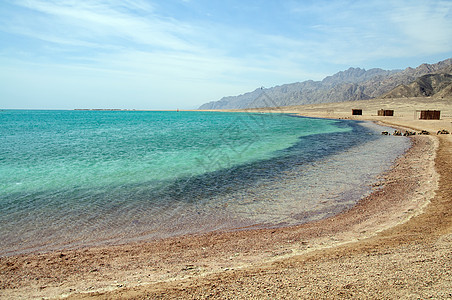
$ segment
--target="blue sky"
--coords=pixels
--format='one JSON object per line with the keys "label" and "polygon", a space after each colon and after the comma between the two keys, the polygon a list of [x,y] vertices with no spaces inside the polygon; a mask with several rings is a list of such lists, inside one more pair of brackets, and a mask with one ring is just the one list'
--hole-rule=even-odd
{"label": "blue sky", "polygon": [[165,1],[135,0],[86,1],[82,0],[1,0],[0,5],[0,108],[62,109],[83,108],[184,109],[195,108],[206,102],[251,91],[260,86],[267,87],[311,79],[318,80],[350,67],[397,69],[417,66],[422,63],[434,63],[452,56],[452,0],[348,1],[242,1],[172,0]]}

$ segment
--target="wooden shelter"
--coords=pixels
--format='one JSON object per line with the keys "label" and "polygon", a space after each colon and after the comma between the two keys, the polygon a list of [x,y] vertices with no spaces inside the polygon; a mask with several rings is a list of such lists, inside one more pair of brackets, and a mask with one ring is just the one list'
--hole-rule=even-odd
{"label": "wooden shelter", "polygon": [[440,111],[432,110],[421,110],[419,119],[426,120],[439,120],[440,118]]}
{"label": "wooden shelter", "polygon": [[352,115],[362,115],[362,109],[352,109]]}
{"label": "wooden shelter", "polygon": [[394,116],[394,110],[387,110],[382,109],[378,110],[378,116]]}

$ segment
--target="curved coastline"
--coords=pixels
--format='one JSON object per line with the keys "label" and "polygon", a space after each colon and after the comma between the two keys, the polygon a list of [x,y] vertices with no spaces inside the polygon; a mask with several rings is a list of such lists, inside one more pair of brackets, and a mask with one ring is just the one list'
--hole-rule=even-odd
{"label": "curved coastline", "polygon": [[[5,237],[5,243],[0,246],[0,256],[36,253],[154,240],[187,234],[199,234],[211,231],[229,230],[238,227],[254,228],[287,226],[303,223],[335,214],[349,207],[370,191],[370,182],[361,181],[362,177],[369,180],[382,170],[378,169],[384,160],[386,169],[394,153],[385,149],[399,148],[399,138],[382,137],[376,129],[361,121],[312,119],[288,118],[285,114],[281,120],[281,125],[294,123],[299,124],[296,131],[301,135],[288,147],[276,151],[269,157],[201,175],[194,175],[164,184],[170,188],[152,191],[152,181],[141,185],[121,185],[121,193],[115,185],[108,186],[102,193],[107,201],[102,201],[102,197],[89,199],[93,203],[101,203],[90,217],[104,222],[91,224],[74,220],[84,220],[84,216],[77,214],[84,211],[65,211],[63,206],[61,213],[69,216],[67,223],[61,222],[58,210],[34,222],[33,217],[25,219],[13,214],[6,221],[1,235]],[[148,204],[155,199],[154,203],[136,209],[135,205],[122,202],[122,209],[115,214],[108,202],[128,197],[140,205],[144,199]],[[42,232],[43,240],[22,238],[25,232],[21,230],[20,221],[35,225],[30,227],[29,236]],[[331,124],[328,129],[311,135],[299,130],[308,127],[312,124]],[[54,203],[54,189],[38,196],[45,201],[52,207]],[[175,198],[178,205],[159,210],[158,203],[170,203]],[[76,195],[82,193],[84,197],[99,190],[87,187],[86,191],[76,190]],[[107,218],[114,219],[111,228],[104,230],[102,224],[109,223]],[[62,189],[60,199],[73,197]],[[39,215],[39,200],[35,205],[35,214]],[[66,229],[77,228],[77,232],[67,234]],[[378,156],[367,155],[374,147]],[[109,212],[104,220],[101,215],[105,209]],[[272,114],[265,114],[264,119],[273,119]],[[373,161],[371,166],[360,161]],[[237,113],[227,113],[234,119]],[[383,144],[374,142],[384,138]],[[349,172],[354,168],[359,172]],[[70,192],[74,189],[70,187],[66,190]],[[84,231],[86,235],[77,235]],[[338,127],[337,132],[331,127]],[[97,234],[92,234],[93,228]]]}
{"label": "curved coastline", "polygon": [[[94,248],[63,252],[4,258],[0,260],[2,289],[0,295],[9,296],[27,295],[31,297],[71,295],[75,298],[94,297],[122,297],[126,298],[155,297],[169,298],[176,297],[202,297],[213,293],[218,298],[234,295],[238,297],[287,295],[302,297],[319,296],[328,291],[338,298],[356,297],[364,290],[364,295],[389,296],[394,288],[420,296],[430,293],[446,297],[444,282],[432,276],[450,268],[450,253],[441,259],[451,242],[450,197],[450,154],[452,147],[450,136],[432,137],[415,136],[412,147],[399,159],[371,195],[363,199],[351,209],[334,217],[293,227],[226,232],[166,239],[162,241],[119,246]],[[423,257],[416,255],[432,249],[436,250],[430,255],[432,284],[423,288],[417,282],[405,283],[404,289],[395,283],[384,291],[377,286],[387,274],[376,275],[376,271],[392,262],[414,262],[412,269],[419,273],[414,264]],[[350,272],[354,266],[361,266],[359,272]],[[398,278],[403,278],[411,272],[401,272]],[[411,124],[398,121],[399,127]],[[405,263],[395,263],[396,267],[403,267]],[[372,264],[372,270],[362,264]],[[409,253],[404,259],[398,256]],[[429,262],[421,264],[420,266],[429,266]],[[270,289],[265,291],[262,286],[266,286]]]}

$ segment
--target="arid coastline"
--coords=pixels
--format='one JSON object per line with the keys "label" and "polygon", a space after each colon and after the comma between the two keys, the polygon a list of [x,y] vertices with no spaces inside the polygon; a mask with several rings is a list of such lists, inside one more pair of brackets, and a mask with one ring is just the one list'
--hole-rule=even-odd
{"label": "arid coastline", "polygon": [[[451,231],[451,174],[452,140],[451,135],[435,136],[416,136],[412,138],[413,145],[374,188],[374,192],[351,209],[334,217],[294,227],[209,233],[204,235],[179,237],[155,242],[2,258],[0,262],[0,296],[7,298],[69,297],[74,298],[96,297],[105,298],[205,298],[298,297],[343,298],[364,296],[395,297],[425,297],[429,295],[441,298],[452,297],[447,290],[451,282],[451,255],[449,249],[452,242]],[[423,128],[433,131],[451,124],[450,101],[445,101],[445,117],[440,121],[424,122],[415,120],[412,115],[413,105],[407,106],[405,116],[400,110],[394,119],[389,119],[365,115],[361,118],[419,130]],[[319,117],[350,118],[348,110],[341,111],[314,107],[289,108],[284,111]],[[367,102],[381,108],[386,103]],[[413,281],[408,280],[413,273]]]}

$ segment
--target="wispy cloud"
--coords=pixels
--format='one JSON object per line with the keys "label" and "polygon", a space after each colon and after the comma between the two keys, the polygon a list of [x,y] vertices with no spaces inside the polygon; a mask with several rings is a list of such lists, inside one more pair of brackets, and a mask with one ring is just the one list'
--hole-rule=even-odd
{"label": "wispy cloud", "polygon": [[130,43],[137,45],[148,46],[189,51],[194,47],[181,37],[191,35],[194,29],[186,24],[179,23],[175,20],[168,20],[162,19],[155,15],[151,6],[142,1],[110,1],[107,6],[106,2],[94,1],[87,2],[79,1],[49,1],[31,0],[18,2],[21,6],[40,13],[39,18],[34,18],[30,23],[22,21],[14,26],[13,30],[31,37],[40,38],[50,42],[64,41],[63,43],[78,44],[82,45],[93,44],[109,44],[123,47]]}
{"label": "wispy cloud", "polygon": [[416,6],[410,6],[408,2],[402,3],[396,2],[392,5],[394,9],[390,15],[391,20],[394,28],[404,35],[412,50],[426,53],[435,52],[450,51],[452,48],[452,1],[446,1],[433,2],[428,1],[422,1]]}
{"label": "wispy cloud", "polygon": [[422,55],[426,53],[444,53],[452,50],[452,1],[425,1],[421,0],[407,1],[351,1],[345,0],[343,1],[323,1],[307,4],[300,2],[291,6],[291,12],[300,16],[310,18],[312,31],[311,39],[316,42],[316,48],[320,51],[318,55],[324,55],[324,59],[343,63],[355,61],[359,62],[378,58]]}
{"label": "wispy cloud", "polygon": [[[139,0],[84,1],[80,0],[5,0],[0,5],[0,59],[3,65],[14,66],[23,73],[34,73],[38,76],[72,76],[76,72],[79,85],[92,85],[93,80],[108,87],[107,82],[129,81],[141,82],[144,91],[148,88],[145,82],[153,82],[147,93],[157,93],[156,86],[186,86],[192,96],[204,99],[242,92],[263,85],[268,86],[309,79],[320,79],[344,67],[370,65],[377,61],[452,52],[452,1],[435,0],[367,1],[337,0],[273,2],[262,5],[250,4],[237,1],[213,4],[209,2],[178,0],[162,2]],[[167,99],[176,93],[175,89],[167,88]],[[36,68],[37,64],[48,68]],[[43,74],[41,70],[48,70],[48,74]],[[148,79],[137,81],[136,77]]]}
{"label": "wispy cloud", "polygon": [[[77,1],[50,1],[30,0],[19,2],[21,6],[42,14],[42,18],[32,20],[28,23],[17,22],[12,28],[13,32],[51,43],[46,48],[55,53],[59,52],[64,53],[67,48],[81,47],[86,49],[65,57],[77,61],[95,61],[100,68],[119,68],[133,72],[158,72],[165,74],[177,71],[176,77],[183,73],[187,76],[190,72],[194,78],[210,78],[214,74],[236,74],[241,72],[249,73],[255,70],[271,73],[282,71],[279,67],[289,52],[303,47],[306,43],[301,40],[291,39],[283,36],[269,35],[248,29],[231,27],[221,24],[201,22],[197,24],[187,23],[170,18],[163,18],[155,14],[154,7],[144,2],[135,3],[120,1],[106,3],[95,1],[88,3]],[[269,62],[277,62],[277,65],[270,66]],[[56,29],[54,24],[59,24]]]}
{"label": "wispy cloud", "polygon": [[[287,9],[286,13],[294,18],[294,28],[282,28],[269,33],[250,26],[216,23],[213,19],[187,22],[159,15],[154,5],[147,1],[96,1],[60,1],[24,0],[15,3],[40,14],[28,22],[23,19],[9,27],[11,31],[34,38],[65,47],[77,46],[87,48],[86,52],[80,51],[79,55],[91,55],[97,51],[117,51],[122,54],[125,50],[157,53],[168,52],[172,57],[174,53],[196,55],[224,60],[228,57],[243,61],[244,64],[270,58],[314,59],[340,64],[362,61],[377,57],[404,55],[408,51],[426,52],[430,51],[443,52],[451,49],[452,20],[451,15],[452,1],[440,1],[433,5],[424,1],[395,2],[383,3],[376,1],[359,2],[346,0],[336,1],[292,2],[281,9]],[[259,18],[259,10],[255,16],[250,15],[250,19]],[[297,65],[297,59],[291,62]]]}

